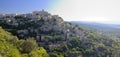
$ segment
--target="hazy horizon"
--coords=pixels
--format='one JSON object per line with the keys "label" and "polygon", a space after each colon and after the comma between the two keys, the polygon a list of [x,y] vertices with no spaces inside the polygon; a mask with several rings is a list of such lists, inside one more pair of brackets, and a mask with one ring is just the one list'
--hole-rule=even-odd
{"label": "hazy horizon", "polygon": [[29,13],[33,11],[39,11],[43,9],[46,11],[47,11],[52,14],[53,14],[57,15],[56,14],[63,18],[66,21],[78,21],[93,22],[101,23],[114,24],[120,24],[120,10],[119,12],[120,8],[120,1],[118,0],[30,0],[32,1],[28,0],[18,0],[20,1],[16,0],[1,0],[0,5],[0,14],[5,13]]}

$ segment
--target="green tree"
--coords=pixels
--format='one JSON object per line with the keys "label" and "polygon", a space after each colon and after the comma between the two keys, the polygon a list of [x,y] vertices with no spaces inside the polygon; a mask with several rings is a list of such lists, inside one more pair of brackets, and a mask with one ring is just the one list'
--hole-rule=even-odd
{"label": "green tree", "polygon": [[58,54],[54,52],[50,54],[50,57],[65,57],[61,54]]}
{"label": "green tree", "polygon": [[32,51],[29,55],[29,57],[49,57],[46,51],[43,47],[38,47],[38,48]]}
{"label": "green tree", "polygon": [[18,49],[14,46],[6,41],[4,38],[0,38],[0,54],[1,54],[5,57],[20,57],[20,55]]}
{"label": "green tree", "polygon": [[22,44],[21,42],[20,48],[22,49],[21,52],[25,53],[29,53],[37,47],[37,45],[36,41],[32,38],[28,38],[25,42],[24,40]]}

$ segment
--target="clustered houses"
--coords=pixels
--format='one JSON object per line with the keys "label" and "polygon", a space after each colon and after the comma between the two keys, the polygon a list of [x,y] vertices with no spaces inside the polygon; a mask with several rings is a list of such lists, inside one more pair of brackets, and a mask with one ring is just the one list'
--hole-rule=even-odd
{"label": "clustered houses", "polygon": [[[64,21],[61,19],[61,17],[58,16],[58,15],[52,15],[45,11],[43,10],[42,11],[35,11],[31,13],[28,13],[28,14],[0,14],[0,20],[6,20],[7,22],[10,23],[11,26],[13,24],[13,25],[16,25],[15,23],[19,22],[19,19],[13,18],[17,16],[22,16],[23,18],[26,18],[27,17],[28,19],[31,19],[31,21],[34,21],[36,22],[41,19],[41,18],[44,19],[45,21],[48,21],[51,22],[51,20],[48,20],[48,19],[54,19],[54,20],[52,20],[52,21],[57,21],[58,23],[62,23]],[[11,22],[11,23],[10,22]]]}
{"label": "clustered houses", "polygon": [[[26,29],[20,29],[15,32],[17,33],[19,37],[23,37],[24,39],[29,33],[33,33],[37,34],[35,35],[37,42],[46,41],[48,41],[46,38],[52,39],[54,37],[46,35],[40,33],[39,29],[46,31],[52,30],[53,29],[52,26],[54,24],[55,20],[57,24],[57,22],[60,23],[61,22],[62,24],[63,20],[59,17],[60,16],[54,15],[53,16],[47,12],[43,10],[41,11],[35,11],[31,13],[25,14],[0,14],[0,21],[7,21],[5,22],[9,25],[18,26],[18,25],[23,23],[24,22],[28,22],[29,19],[29,21],[34,21],[36,24],[38,20],[43,19],[45,20],[43,21],[48,21],[44,24],[46,25],[44,25],[40,28],[35,28],[37,29],[30,27],[29,27]],[[8,28],[10,29],[5,29],[9,31],[13,30],[12,29]],[[50,44],[50,45],[47,46],[54,46],[55,44]],[[54,19],[52,20],[47,20],[49,19]],[[43,44],[41,43],[40,43],[41,45]],[[28,20],[26,21],[27,18]],[[51,23],[52,25],[50,25]],[[56,46],[57,44],[56,42]]]}
{"label": "clustered houses", "polygon": [[[0,17],[0,22],[5,21],[6,21],[7,24],[11,26],[7,29],[5,30],[12,32],[15,36],[16,34],[19,38],[23,38],[25,39],[30,37],[34,37],[39,44],[39,45],[43,45],[49,47],[50,49],[61,46],[62,44],[67,42],[69,40],[70,40],[75,37],[77,36],[77,37],[81,38],[85,36],[83,31],[82,31],[78,28],[74,28],[77,26],[67,22],[64,22],[62,18],[57,15],[52,15],[47,12],[43,10],[41,11],[35,11],[31,13],[23,14],[1,14]],[[55,35],[60,35],[62,39],[63,38],[65,39],[60,41],[58,40],[56,41],[56,39]],[[49,39],[49,43],[42,43],[44,42],[48,42]],[[52,41],[52,40],[54,40],[57,42]],[[65,42],[61,42],[63,41],[67,41]],[[50,41],[51,40],[51,43]],[[53,42],[55,43],[52,43]]]}

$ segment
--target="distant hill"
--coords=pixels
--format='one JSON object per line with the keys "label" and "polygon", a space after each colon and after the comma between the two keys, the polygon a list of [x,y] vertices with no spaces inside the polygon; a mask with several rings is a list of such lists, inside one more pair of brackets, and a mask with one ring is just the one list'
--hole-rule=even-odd
{"label": "distant hill", "polygon": [[[49,57],[113,57],[117,56],[119,57],[120,52],[120,39],[116,38],[107,37],[98,35],[95,33],[91,31],[87,30],[88,29],[82,26],[83,25],[78,25],[74,23],[70,22],[67,22],[62,19],[62,18],[57,15],[52,15],[49,13],[43,10],[41,11],[35,11],[31,13],[25,14],[1,14],[0,17],[0,26],[2,26],[4,30],[5,30],[16,36],[21,40],[23,40],[23,39],[27,41],[27,39],[32,38],[34,38],[36,41],[39,47],[44,47],[47,51],[49,55]],[[29,50],[26,51],[27,48],[24,48],[25,51],[22,50],[21,53],[27,53],[28,56],[25,57],[29,57],[30,56],[28,52]],[[39,52],[34,52],[30,55],[33,55],[37,53],[41,53],[40,54],[42,53],[38,51]],[[93,25],[96,26],[96,25],[97,24]],[[23,45],[23,46],[27,47],[24,45]],[[37,49],[40,50],[42,49]],[[29,47],[29,44],[28,45]],[[46,52],[45,53],[46,55]]]}
{"label": "distant hill", "polygon": [[85,22],[73,21],[71,22],[82,26],[89,29],[90,30],[91,30],[99,34],[103,34],[111,36],[116,36],[114,37],[120,38],[120,34],[119,36],[120,30],[120,24],[105,24],[99,23]]}

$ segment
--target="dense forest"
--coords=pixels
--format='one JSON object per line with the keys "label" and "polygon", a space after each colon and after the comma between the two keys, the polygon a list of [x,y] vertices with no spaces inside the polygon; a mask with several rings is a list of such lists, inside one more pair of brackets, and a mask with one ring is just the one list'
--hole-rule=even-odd
{"label": "dense forest", "polygon": [[31,13],[25,14],[1,14],[0,17],[0,55],[2,57],[120,57],[120,39],[118,38],[114,38],[102,36],[92,31],[88,30],[80,25],[78,25],[68,22],[64,21],[62,18],[57,15],[52,15],[49,13],[43,10],[44,11],[35,11]]}

